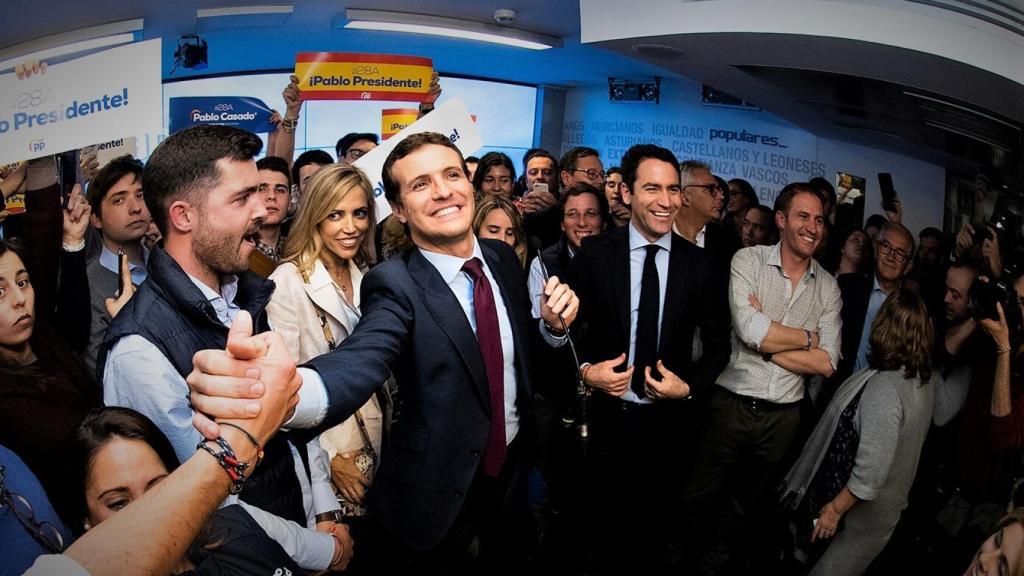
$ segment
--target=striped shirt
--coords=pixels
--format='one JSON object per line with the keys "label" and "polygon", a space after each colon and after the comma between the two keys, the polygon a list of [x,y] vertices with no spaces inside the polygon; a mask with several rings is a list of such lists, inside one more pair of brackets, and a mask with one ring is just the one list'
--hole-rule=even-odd
{"label": "striped shirt", "polygon": [[[836,280],[812,259],[807,271],[795,287],[782,268],[780,244],[772,246],[757,246],[740,249],[731,262],[730,307],[733,330],[732,360],[719,377],[716,383],[735,393],[778,403],[798,402],[804,396],[804,377],[763,359],[758,349],[765,338],[773,321],[788,327],[810,330],[819,334],[819,347],[828,353],[833,370],[839,358],[841,319],[841,296]],[[761,302],[762,312],[756,311],[748,301],[752,293]]]}

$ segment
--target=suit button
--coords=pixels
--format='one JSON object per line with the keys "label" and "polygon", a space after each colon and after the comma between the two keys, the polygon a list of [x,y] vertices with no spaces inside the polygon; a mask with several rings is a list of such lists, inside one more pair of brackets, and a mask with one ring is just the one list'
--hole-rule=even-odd
{"label": "suit button", "polygon": [[471,449],[471,455],[474,457],[479,457],[481,454],[481,450],[477,449],[473,449],[472,451]]}
{"label": "suit button", "polygon": [[454,495],[455,498],[460,499],[463,497],[463,492],[459,490],[455,490],[453,495]]}

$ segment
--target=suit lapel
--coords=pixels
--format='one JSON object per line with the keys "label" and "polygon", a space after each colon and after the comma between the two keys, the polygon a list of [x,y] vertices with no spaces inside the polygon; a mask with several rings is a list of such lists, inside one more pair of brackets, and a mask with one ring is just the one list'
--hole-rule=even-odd
{"label": "suit lapel", "polygon": [[352,333],[354,328],[348,318],[343,309],[344,304],[341,299],[325,266],[317,259],[308,283],[303,286],[313,303],[340,324],[346,329],[347,334],[341,335],[335,335],[336,342],[340,342],[343,338]]}
{"label": "suit lapel", "polygon": [[631,301],[630,284],[631,280],[630,275],[631,268],[630,259],[629,237],[627,227],[622,227],[614,231],[618,236],[611,239],[614,243],[614,247],[610,252],[613,256],[609,264],[611,284],[615,305],[615,309],[618,313],[621,332],[624,336],[624,340],[628,345],[630,334],[630,313]]}
{"label": "suit lapel", "polygon": [[514,272],[510,274],[508,270],[503,266],[496,252],[489,246],[481,241],[481,250],[489,268],[497,283],[506,311],[509,323],[511,327],[515,349],[514,361],[516,365],[516,369],[519,376],[517,386],[527,381],[524,377],[526,373],[525,356],[520,352],[526,350],[527,342],[523,327],[517,322],[518,316],[515,312],[515,302],[526,296],[515,291],[522,291],[522,287],[513,280]]}
{"label": "suit lapel", "polygon": [[[412,249],[408,257],[408,268],[410,275],[422,292],[422,301],[433,319],[447,336],[455,348],[471,376],[477,396],[485,410],[490,415],[489,389],[486,372],[478,342],[463,309],[451,289],[438,272],[422,255],[418,249]],[[422,343],[430,346],[436,343]]]}
{"label": "suit lapel", "polygon": [[670,252],[669,265],[664,308],[662,312],[662,327],[659,336],[659,350],[665,350],[667,337],[671,331],[671,327],[676,325],[678,316],[682,313],[687,280],[689,259],[687,241],[673,232],[672,237],[672,248]]}

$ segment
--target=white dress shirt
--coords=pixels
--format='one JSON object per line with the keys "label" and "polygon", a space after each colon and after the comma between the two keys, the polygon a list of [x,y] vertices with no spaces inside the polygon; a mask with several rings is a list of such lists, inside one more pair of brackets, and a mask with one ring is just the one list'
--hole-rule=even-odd
{"label": "white dress shirt", "polygon": [[[500,289],[482,255],[479,244],[474,237],[473,257],[481,258],[484,272],[490,283],[494,295],[504,358],[504,379],[506,442],[510,443],[518,432],[519,416],[516,406],[516,372],[514,364],[515,353],[510,321]],[[310,368],[299,367],[298,371],[302,379],[298,403],[292,417],[287,426],[293,428],[311,428],[323,421],[328,409],[328,396],[322,379],[316,371]],[[438,272],[453,291],[475,333],[476,325],[472,307],[472,283],[469,278],[461,269],[467,259],[435,253],[420,249],[421,253]],[[568,337],[551,335],[544,327],[542,319],[537,325],[544,339],[555,348],[565,344]]]}
{"label": "white dress shirt", "polygon": [[[646,248],[651,242],[644,238],[636,228],[633,219],[628,226],[630,266],[630,319],[629,350],[627,365],[632,367],[635,357],[636,333],[639,315],[639,310],[643,271],[647,253]],[[656,254],[655,261],[659,280],[658,333],[660,339],[666,294],[672,235],[668,233],[662,236],[654,243],[660,247]],[[653,401],[647,397],[639,398],[632,389],[628,389],[621,398],[628,401],[647,404]]]}

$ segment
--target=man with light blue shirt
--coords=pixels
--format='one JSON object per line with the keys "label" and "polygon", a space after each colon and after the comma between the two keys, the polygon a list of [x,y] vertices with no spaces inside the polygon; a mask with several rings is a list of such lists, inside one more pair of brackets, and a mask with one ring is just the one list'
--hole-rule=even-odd
{"label": "man with light blue shirt", "polygon": [[822,389],[823,398],[816,398],[815,405],[822,409],[827,405],[832,393],[852,374],[867,367],[867,357],[870,351],[869,341],[872,323],[887,295],[901,286],[903,279],[912,268],[915,242],[912,233],[901,223],[890,221],[882,228],[875,243],[875,269],[872,275],[844,274],[836,279],[843,299],[842,320],[842,356],[832,377],[825,382]]}
{"label": "man with light blue shirt", "polygon": [[89,341],[83,358],[90,370],[102,380],[102,369],[97,372],[96,359],[111,319],[105,300],[115,297],[119,286],[119,253],[125,254],[134,286],[139,286],[146,278],[146,263],[149,254],[142,241],[151,219],[143,197],[142,180],[143,164],[130,156],[123,156],[112,160],[94,176],[89,187],[89,200],[91,207],[91,225],[101,233],[101,252],[87,263],[91,308],[91,328]]}
{"label": "man with light blue shirt", "polygon": [[[165,242],[149,253],[146,280],[110,324],[96,360],[104,367],[104,403],[132,408],[149,417],[167,436],[182,463],[193,454],[202,438],[193,426],[185,376],[192,370],[192,356],[201,349],[226,345],[230,325],[241,310],[251,315],[255,332],[269,330],[265,309],[275,286],[248,270],[248,259],[267,211],[258,192],[259,176],[254,158],[263,143],[251,132],[224,126],[197,126],[177,133],[164,140],[151,156],[142,176],[146,205]],[[315,571],[343,567],[352,549],[345,527],[329,534],[338,505],[330,488],[328,466],[302,443],[296,452],[282,434],[267,443],[263,462],[254,470],[238,497],[246,510],[302,568]],[[320,511],[332,512],[322,527],[311,520]]]}
{"label": "man with light blue shirt", "polygon": [[[707,252],[671,231],[681,195],[680,175],[674,154],[653,144],[630,147],[622,159],[623,196],[633,211],[628,225],[585,240],[572,264],[571,274],[580,297],[586,336],[581,343],[582,372],[586,383],[594,389],[590,410],[586,504],[580,507],[597,515],[585,519],[590,545],[603,573],[659,573],[671,525],[678,523],[677,499],[663,496],[678,493],[695,440],[704,398],[729,358],[729,324],[726,289]],[[700,338],[705,353],[695,361],[692,354],[694,340]],[[622,502],[605,506],[611,497]]]}

